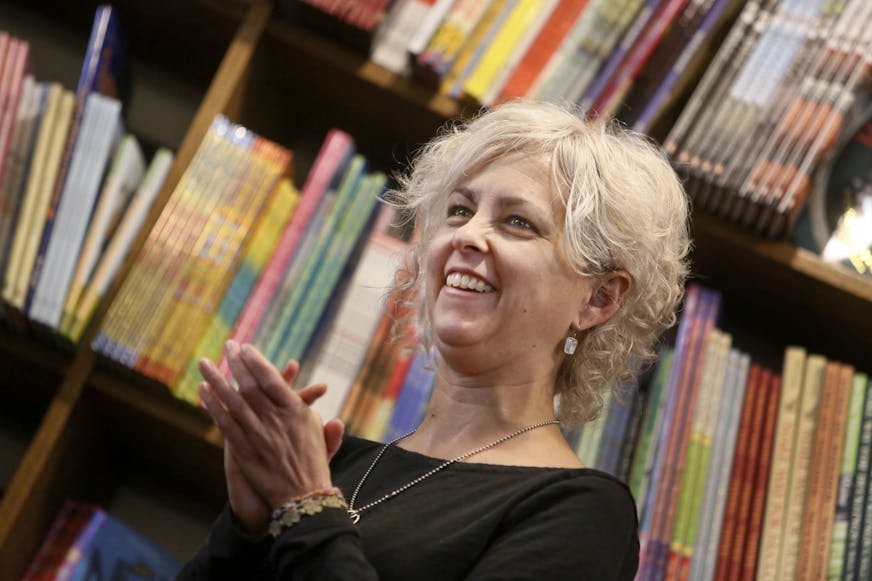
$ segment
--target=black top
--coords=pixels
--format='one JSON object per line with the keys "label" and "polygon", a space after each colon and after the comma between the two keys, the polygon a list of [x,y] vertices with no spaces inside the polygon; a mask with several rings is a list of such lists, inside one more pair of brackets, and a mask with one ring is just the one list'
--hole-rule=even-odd
{"label": "black top", "polygon": [[[360,522],[355,526],[344,511],[329,508],[314,516],[304,516],[299,523],[286,530],[277,538],[249,544],[235,532],[229,510],[224,511],[214,526],[209,539],[179,575],[178,580],[349,579],[359,580],[548,579],[633,580],[638,564],[639,549],[635,504],[627,487],[611,475],[592,469],[538,468],[468,463],[456,463],[392,498],[362,513]],[[411,481],[445,461],[393,447],[388,449],[362,487],[355,505],[360,507]],[[382,445],[357,438],[347,438],[331,464],[333,481],[350,500],[355,488]]]}

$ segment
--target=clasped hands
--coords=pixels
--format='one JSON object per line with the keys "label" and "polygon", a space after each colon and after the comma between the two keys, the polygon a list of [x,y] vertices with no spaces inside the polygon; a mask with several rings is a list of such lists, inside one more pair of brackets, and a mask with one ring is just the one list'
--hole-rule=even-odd
{"label": "clasped hands", "polygon": [[267,528],[272,510],[289,500],[332,485],[328,462],[340,447],[344,425],[336,419],[323,423],[321,417],[310,406],[327,391],[326,385],[313,385],[294,391],[293,384],[299,371],[299,363],[291,360],[281,372],[251,345],[228,341],[225,347],[225,356],[238,389],[234,389],[210,359],[200,359],[199,368],[206,381],[200,384],[200,395],[203,406],[224,436],[224,462],[230,506],[238,526],[248,535],[260,536]]}

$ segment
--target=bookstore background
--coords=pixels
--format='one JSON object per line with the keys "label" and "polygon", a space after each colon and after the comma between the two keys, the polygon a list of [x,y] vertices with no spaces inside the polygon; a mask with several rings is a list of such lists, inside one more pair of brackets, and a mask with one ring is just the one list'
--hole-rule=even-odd
{"label": "bookstore background", "polygon": [[612,115],[663,144],[693,200],[693,276],[677,328],[663,341],[661,357],[625,401],[611,401],[600,419],[565,434],[585,464],[618,475],[631,485],[639,509],[642,552],[639,579],[868,579],[872,573],[872,391],[869,387],[872,308],[872,4],[865,0],[370,0],[366,2],[189,0],[185,2],[122,0],[115,3],[0,0],[0,273],[3,311],[0,329],[0,579],[76,579],[147,562],[156,578],[170,578],[201,541],[225,499],[220,436],[196,404],[197,358],[218,358],[227,338],[253,342],[276,363],[298,357],[304,377],[330,384],[330,396],[317,404],[322,415],[343,417],[352,433],[379,440],[407,431],[419,418],[434,378],[414,349],[385,340],[401,302],[383,295],[414,234],[378,199],[409,155],[444,123],[521,96],[575,104],[589,116]]}

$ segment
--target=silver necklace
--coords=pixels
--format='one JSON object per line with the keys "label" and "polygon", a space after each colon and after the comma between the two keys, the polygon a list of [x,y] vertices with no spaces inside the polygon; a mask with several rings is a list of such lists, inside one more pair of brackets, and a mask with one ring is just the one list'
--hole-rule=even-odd
{"label": "silver necklace", "polygon": [[382,447],[358,483],[352,495],[348,508],[348,512],[354,524],[358,523],[364,510],[368,510],[397,495],[444,469],[452,464],[472,456],[531,430],[550,425],[560,423],[555,419],[554,419],[527,426],[480,447],[460,455],[437,466],[429,471],[398,488],[371,502],[355,509],[355,504],[360,489],[383,455],[388,448],[403,439],[413,434],[416,430],[411,431],[393,440]]}

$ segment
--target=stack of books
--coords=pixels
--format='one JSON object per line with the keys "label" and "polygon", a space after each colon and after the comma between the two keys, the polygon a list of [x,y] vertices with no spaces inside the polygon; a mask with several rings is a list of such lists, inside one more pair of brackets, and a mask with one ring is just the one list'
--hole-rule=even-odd
{"label": "stack of books", "polygon": [[19,313],[40,326],[76,341],[103,297],[160,188],[172,163],[172,153],[160,148],[148,164],[136,137],[124,131],[121,90],[127,83],[125,47],[115,11],[107,5],[97,9],[77,88],[74,93],[55,82],[37,81],[30,64],[29,43],[0,31],[0,208],[0,276],[2,280],[2,298],[10,313]]}

